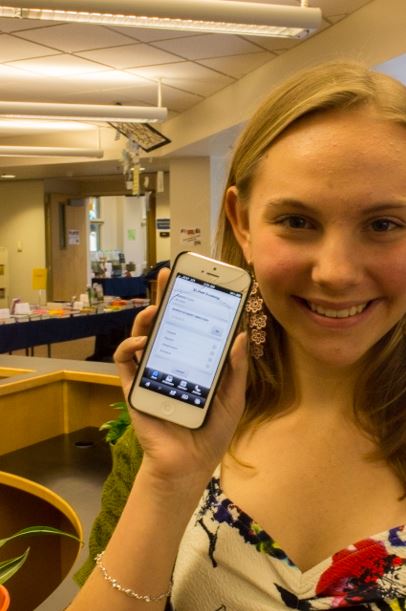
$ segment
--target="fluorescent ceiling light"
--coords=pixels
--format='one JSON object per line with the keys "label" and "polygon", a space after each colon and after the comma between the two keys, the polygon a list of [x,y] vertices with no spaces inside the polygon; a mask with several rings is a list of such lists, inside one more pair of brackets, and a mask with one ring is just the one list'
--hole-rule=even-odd
{"label": "fluorescent ceiling light", "polygon": [[166,119],[167,115],[167,109],[163,107],[153,107],[110,105],[76,104],[28,102],[12,101],[0,101],[0,116],[11,118],[40,118],[66,120],[79,120],[113,122],[122,122],[129,123],[162,121]]}
{"label": "fluorescent ceiling light", "polygon": [[320,8],[309,8],[303,0],[301,6],[285,6],[268,4],[263,2],[251,2],[232,0],[141,0],[96,0],[5,0],[5,6],[0,7],[0,16],[86,23],[159,29],[182,30],[196,32],[208,32],[260,36],[303,38],[320,27],[322,14]]}
{"label": "fluorescent ceiling light", "polygon": [[88,124],[77,121],[54,121],[23,119],[14,119],[0,118],[0,132],[19,130],[28,131],[26,130],[35,131],[83,131],[98,128],[93,124]]}
{"label": "fluorescent ceiling light", "polygon": [[79,157],[102,158],[105,153],[99,149],[92,149],[60,147],[45,147],[23,146],[0,146],[0,156],[13,157]]}

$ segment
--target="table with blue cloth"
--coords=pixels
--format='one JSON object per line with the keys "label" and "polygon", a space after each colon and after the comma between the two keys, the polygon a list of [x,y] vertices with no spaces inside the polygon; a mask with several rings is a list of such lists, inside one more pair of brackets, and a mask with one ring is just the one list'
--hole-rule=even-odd
{"label": "table with blue cloth", "polygon": [[128,277],[106,278],[92,278],[92,284],[97,283],[102,285],[103,289],[104,295],[120,297],[124,299],[130,299],[136,297],[146,297],[148,284],[146,279],[143,275],[138,277]]}
{"label": "table with blue cloth", "polygon": [[129,335],[133,321],[138,312],[144,308],[141,307],[132,307],[114,311],[79,315],[66,317],[35,320],[0,325],[0,353],[9,353],[15,350],[25,349],[27,354],[30,349],[32,355],[35,346],[48,345],[48,356],[51,356],[51,344],[87,337],[95,336],[95,353],[86,360],[105,360],[111,357],[114,347],[123,339]]}

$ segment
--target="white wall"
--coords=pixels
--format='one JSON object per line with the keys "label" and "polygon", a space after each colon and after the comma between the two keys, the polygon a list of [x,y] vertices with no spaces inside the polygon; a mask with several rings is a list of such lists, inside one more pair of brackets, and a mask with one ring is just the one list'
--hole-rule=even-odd
{"label": "white wall", "polygon": [[[44,204],[44,190],[42,181],[26,181],[15,183],[0,183],[0,245],[8,248],[9,272],[9,298],[19,297],[24,301],[37,302],[38,293],[32,289],[32,272],[33,268],[45,267],[45,227]],[[17,246],[21,243],[21,253]]]}
{"label": "white wall", "polygon": [[[146,210],[145,197],[129,196],[104,196],[100,198],[100,217],[103,221],[102,232],[101,247],[103,251],[119,251],[124,252],[126,263],[133,261],[136,265],[136,275],[140,275],[146,266]],[[129,229],[133,233],[129,236]],[[135,233],[135,239],[131,238]]]}
{"label": "white wall", "polygon": [[[131,262],[136,263],[136,268],[135,273],[137,276],[142,274],[146,266],[146,205],[145,196],[123,196],[124,203],[123,210],[123,223],[122,227],[123,233],[123,251],[125,255],[126,263]],[[134,240],[128,233],[135,234]]]}
{"label": "white wall", "polygon": [[122,237],[119,228],[118,219],[120,215],[117,208],[122,204],[119,197],[115,196],[104,196],[100,198],[100,218],[104,221],[101,230],[101,246],[103,250],[112,250],[122,246]]}
{"label": "white wall", "polygon": [[[165,173],[164,178],[164,192],[156,192],[156,219],[170,219],[171,215],[169,200],[169,190],[170,178],[169,173]],[[170,258],[171,238],[172,232],[172,228],[169,230],[170,236],[166,238],[159,237],[160,230],[156,229],[156,258],[157,262],[171,259]]]}
{"label": "white wall", "polygon": [[[170,196],[171,218],[171,259],[172,261],[180,251],[190,250],[210,257],[211,251],[211,166],[209,157],[191,157],[187,158],[176,158],[170,161]],[[182,239],[181,229],[200,229],[200,243],[187,242]]]}

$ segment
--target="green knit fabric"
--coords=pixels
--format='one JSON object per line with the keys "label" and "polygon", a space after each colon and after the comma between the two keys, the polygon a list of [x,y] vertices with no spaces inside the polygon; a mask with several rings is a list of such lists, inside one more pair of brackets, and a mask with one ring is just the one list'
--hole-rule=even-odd
{"label": "green knit fabric", "polygon": [[101,509],[92,526],[89,538],[89,556],[86,561],[74,576],[74,580],[81,587],[95,566],[95,556],[105,548],[120,516],[127,500],[131,488],[142,459],[142,449],[134,434],[133,429],[130,425],[112,448],[112,456],[113,460],[112,469],[105,482],[103,487],[101,501]]}

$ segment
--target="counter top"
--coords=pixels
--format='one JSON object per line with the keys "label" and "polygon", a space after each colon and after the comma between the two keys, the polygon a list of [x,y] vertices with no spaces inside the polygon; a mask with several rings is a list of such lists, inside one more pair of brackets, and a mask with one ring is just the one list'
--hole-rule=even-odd
{"label": "counter top", "polygon": [[111,363],[38,357],[4,355],[0,356],[0,396],[6,394],[22,390],[26,388],[37,386],[64,379],[69,380],[97,383],[114,386],[119,386],[120,384],[115,365]]}

